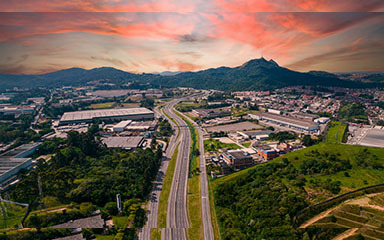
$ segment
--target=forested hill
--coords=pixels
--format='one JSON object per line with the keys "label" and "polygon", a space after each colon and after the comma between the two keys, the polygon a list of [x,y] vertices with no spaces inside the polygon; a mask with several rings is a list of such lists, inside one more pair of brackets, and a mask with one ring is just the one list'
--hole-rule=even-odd
{"label": "forested hill", "polygon": [[306,73],[297,72],[286,68],[281,67],[274,61],[261,58],[248,61],[240,66],[232,68],[226,67],[213,68],[196,72],[183,72],[175,75],[147,74],[135,74],[109,67],[104,67],[87,70],[79,68],[72,68],[50,73],[38,75],[10,74],[0,74],[0,90],[16,87],[26,88],[45,87],[76,86],[82,85],[101,80],[119,85],[134,81],[140,83],[148,84],[152,87],[191,87],[199,89],[238,90],[260,90],[271,89],[289,86],[304,85],[332,86],[345,87],[375,87],[384,85],[380,82],[372,82],[352,81],[339,79],[336,75],[323,72],[318,72],[314,71]]}

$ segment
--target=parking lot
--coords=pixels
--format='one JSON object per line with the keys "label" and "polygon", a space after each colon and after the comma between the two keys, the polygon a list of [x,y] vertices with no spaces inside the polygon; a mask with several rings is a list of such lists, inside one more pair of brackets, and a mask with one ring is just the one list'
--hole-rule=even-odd
{"label": "parking lot", "polygon": [[352,138],[348,140],[348,144],[357,145],[367,146],[372,147],[380,147],[384,148],[384,127],[377,127],[375,128],[358,128],[353,131],[353,136]]}

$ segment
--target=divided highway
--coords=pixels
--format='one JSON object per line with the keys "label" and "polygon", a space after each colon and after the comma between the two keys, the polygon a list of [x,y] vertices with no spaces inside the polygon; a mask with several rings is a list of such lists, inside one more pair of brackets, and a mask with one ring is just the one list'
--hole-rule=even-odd
{"label": "divided highway", "polygon": [[[151,240],[151,228],[158,228],[158,212],[160,195],[162,190],[163,182],[168,166],[170,160],[179,142],[179,138],[177,138],[178,132],[178,128],[173,122],[169,120],[169,122],[175,131],[171,137],[158,173],[156,177],[152,191],[150,195],[149,203],[147,207],[147,221],[144,228],[140,230],[138,235],[139,239],[147,240]],[[155,112],[156,116],[160,116],[166,118],[159,109],[155,107]]]}
{"label": "divided highway", "polygon": [[[152,228],[158,228],[158,213],[159,201],[164,177],[170,160],[179,142],[180,142],[170,193],[168,200],[166,228],[161,230],[161,239],[166,240],[180,240],[187,239],[187,233],[186,229],[190,227],[188,215],[187,204],[188,178],[190,159],[191,135],[190,131],[185,121],[173,112],[174,105],[183,99],[177,99],[168,103],[163,109],[164,113],[171,117],[177,124],[179,128],[169,119],[168,120],[176,132],[171,138],[167,150],[154,184],[147,210],[147,222],[144,228],[139,231],[139,239],[150,240]],[[204,237],[205,240],[210,240],[214,239],[211,220],[209,201],[209,197],[204,152],[203,136],[202,131],[195,122],[189,119],[197,129],[199,138],[200,164],[201,176],[200,174],[201,190],[201,203]],[[155,109],[156,114],[167,118],[157,109]]]}
{"label": "divided highway", "polygon": [[191,141],[190,131],[183,120],[173,112],[173,106],[180,100],[176,100],[165,106],[164,110],[169,116],[175,120],[180,128],[180,144],[171,189],[168,201],[167,214],[167,228],[162,233],[162,239],[173,239],[178,240],[187,239],[186,234],[186,230],[189,226],[187,207],[187,189],[189,166],[190,149]]}

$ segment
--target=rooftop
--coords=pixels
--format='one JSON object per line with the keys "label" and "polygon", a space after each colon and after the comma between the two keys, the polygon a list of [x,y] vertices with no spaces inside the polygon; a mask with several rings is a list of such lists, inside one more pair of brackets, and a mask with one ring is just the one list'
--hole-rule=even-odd
{"label": "rooftop", "polygon": [[103,228],[104,224],[104,221],[99,214],[95,216],[91,216],[91,217],[74,220],[69,221],[69,222],[57,225],[50,227],[51,228]]}
{"label": "rooftop", "polygon": [[280,115],[269,113],[255,113],[255,115],[261,116],[261,117],[269,119],[273,119],[273,120],[290,124],[308,128],[316,127],[317,125],[317,124],[310,121],[303,120],[298,118]]}
{"label": "rooftop", "polygon": [[113,117],[129,115],[152,114],[154,112],[146,108],[140,107],[138,108],[130,108],[110,109],[90,110],[84,111],[68,112],[64,113],[60,120],[61,121],[85,120],[94,119],[94,118]]}
{"label": "rooftop", "polygon": [[115,148],[135,148],[140,147],[141,143],[143,142],[144,138],[139,136],[129,136],[125,137],[113,137],[103,138],[102,141],[104,143],[108,146],[106,147]]}

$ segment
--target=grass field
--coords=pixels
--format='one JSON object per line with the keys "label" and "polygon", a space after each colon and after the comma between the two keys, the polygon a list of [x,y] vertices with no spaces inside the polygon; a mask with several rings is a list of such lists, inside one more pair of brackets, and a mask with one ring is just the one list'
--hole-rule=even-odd
{"label": "grass field", "polygon": [[176,161],[178,153],[178,149],[179,145],[178,145],[175,150],[172,156],[168,166],[167,171],[165,175],[159,201],[158,218],[158,227],[161,228],[166,228],[166,220],[167,208],[168,200],[172,183],[173,176],[174,174],[174,170],[176,165]]}
{"label": "grass field", "polygon": [[90,105],[89,108],[94,109],[102,109],[113,108],[115,106],[116,102],[107,102],[105,103],[99,103]]}
{"label": "grass field", "polygon": [[218,150],[223,148],[234,149],[240,149],[241,147],[234,143],[224,143],[216,139],[208,139],[204,140],[204,148],[206,152],[215,151],[217,152]]}
{"label": "grass field", "polygon": [[21,222],[21,221],[27,210],[27,209],[28,208],[9,203],[1,202],[0,203],[0,229],[3,228],[3,229],[10,228],[16,228],[20,226]]}
{"label": "grass field", "polygon": [[251,146],[252,142],[250,141],[248,142],[246,142],[242,143],[243,146],[247,148],[249,148]]}
{"label": "grass field", "polygon": [[346,129],[347,125],[340,122],[333,121],[329,124],[331,124],[331,126],[328,130],[326,138],[326,143],[333,144],[338,144],[342,142],[343,136]]}
{"label": "grass field", "polygon": [[129,219],[129,217],[127,216],[112,216],[113,222],[116,228],[119,229],[123,229],[128,227]]}
{"label": "grass field", "polygon": [[108,235],[96,234],[95,236],[97,240],[114,240],[115,236],[113,235]]}

